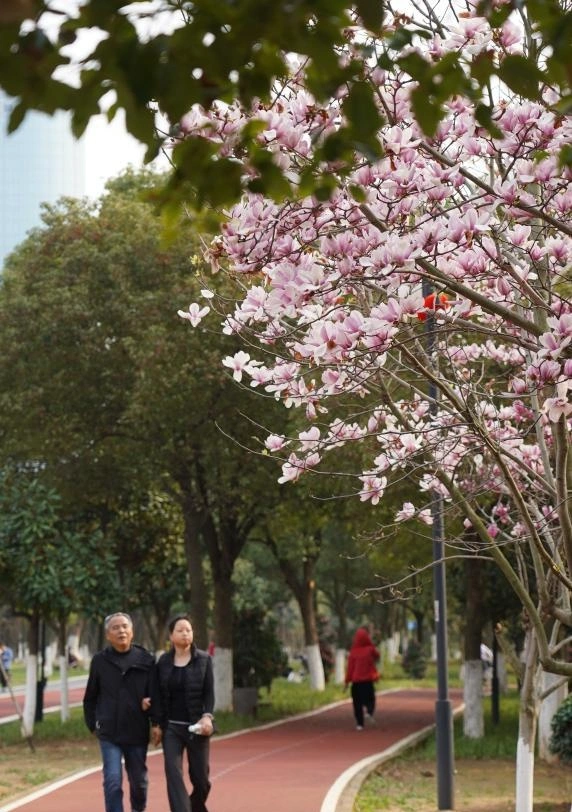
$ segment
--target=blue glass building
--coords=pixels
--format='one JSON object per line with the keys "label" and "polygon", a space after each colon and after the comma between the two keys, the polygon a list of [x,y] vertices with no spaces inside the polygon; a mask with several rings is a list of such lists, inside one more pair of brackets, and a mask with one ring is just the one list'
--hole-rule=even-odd
{"label": "blue glass building", "polygon": [[0,93],[0,268],[8,254],[25,238],[28,231],[41,223],[41,206],[43,202],[53,203],[62,196],[80,197],[86,195],[86,156],[85,139],[76,140],[71,133],[68,114],[58,113],[53,116],[35,112],[28,113],[24,121],[14,133],[7,135],[7,124],[14,101]]}

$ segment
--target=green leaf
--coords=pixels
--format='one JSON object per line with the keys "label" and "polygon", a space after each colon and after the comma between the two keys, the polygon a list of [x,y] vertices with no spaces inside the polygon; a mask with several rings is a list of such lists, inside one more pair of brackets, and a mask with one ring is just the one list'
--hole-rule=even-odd
{"label": "green leaf", "polygon": [[422,86],[418,86],[411,94],[412,107],[416,118],[423,132],[427,135],[432,136],[434,135],[441,120],[444,112],[441,106],[431,98],[428,98],[425,90]]}
{"label": "green leaf", "polygon": [[361,203],[365,202],[366,198],[366,194],[364,188],[356,185],[352,183],[349,187],[349,191],[353,198],[356,202]]}
{"label": "green leaf", "polygon": [[320,150],[318,150],[318,156],[323,158],[326,162],[335,162],[345,157],[349,157],[351,150],[351,144],[348,138],[348,132],[346,128],[329,134],[324,141]]}
{"label": "green leaf", "polygon": [[382,27],[384,15],[384,8],[382,0],[356,0],[355,4],[357,12],[365,28],[374,33],[380,33]]}
{"label": "green leaf", "polygon": [[248,182],[248,187],[250,191],[268,196],[277,202],[281,202],[287,198],[292,196],[292,189],[289,183],[279,168],[276,166],[267,165],[261,172],[260,176]]}
{"label": "green leaf", "polygon": [[432,64],[425,59],[417,52],[413,52],[401,58],[398,61],[400,68],[409,73],[412,78],[419,81],[426,80],[432,69]]}
{"label": "green leaf", "polygon": [[492,118],[493,109],[484,104],[478,104],[475,109],[475,117],[479,124],[486,128],[491,135],[496,138],[501,138],[502,134]]}
{"label": "green leaf", "polygon": [[562,97],[552,108],[558,113],[566,116],[572,114],[572,94],[569,94]]}
{"label": "green leaf", "polygon": [[499,67],[498,74],[501,79],[514,92],[532,100],[538,99],[539,95],[539,86],[543,79],[543,75],[535,63],[521,55],[508,55],[504,59]]}
{"label": "green leaf", "polygon": [[565,167],[572,168],[572,145],[565,145],[560,149],[559,160],[559,166],[563,168]]}
{"label": "green leaf", "polygon": [[196,199],[200,208],[206,203],[216,207],[231,204],[239,200],[242,190],[242,183],[243,167],[239,162],[229,159],[218,159],[209,163],[207,171],[198,182]]}
{"label": "green leaf", "polygon": [[21,102],[16,104],[12,110],[10,115],[7,129],[8,133],[12,133],[20,126],[24,119],[26,115],[27,111],[27,107]]}
{"label": "green leaf", "polygon": [[356,82],[350,89],[348,95],[344,101],[342,109],[351,126],[351,131],[355,138],[366,138],[379,129],[382,123],[382,118],[375,103],[371,85],[365,82]]}
{"label": "green leaf", "polygon": [[470,66],[471,74],[481,86],[486,84],[495,71],[495,65],[492,55],[488,52],[482,52],[473,59]]}

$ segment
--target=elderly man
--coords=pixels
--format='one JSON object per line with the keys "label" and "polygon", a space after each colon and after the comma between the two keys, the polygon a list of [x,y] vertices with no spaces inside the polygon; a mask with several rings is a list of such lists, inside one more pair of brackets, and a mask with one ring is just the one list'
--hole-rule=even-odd
{"label": "elderly man", "polygon": [[83,702],[84,716],[87,727],[98,736],[103,764],[103,786],[106,812],[124,812],[122,784],[123,780],[122,763],[123,757],[129,785],[132,812],[144,812],[146,807],[148,780],[146,761],[150,730],[150,720],[155,722],[154,704],[155,688],[155,657],[143,647],[133,644],[133,622],[128,614],[119,611],[105,618],[105,634],[109,645],[93,657]]}

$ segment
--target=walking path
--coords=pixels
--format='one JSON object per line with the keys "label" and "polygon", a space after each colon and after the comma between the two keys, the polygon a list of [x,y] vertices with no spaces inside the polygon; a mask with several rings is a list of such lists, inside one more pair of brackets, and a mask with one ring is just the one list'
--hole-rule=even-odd
{"label": "walking path", "polygon": [[[392,754],[428,732],[434,723],[436,693],[430,689],[384,691],[378,695],[376,716],[378,724],[356,731],[350,701],[346,700],[291,719],[223,736],[213,736],[211,750],[211,777],[213,786],[208,804],[210,812],[342,812],[351,809],[344,792],[356,774],[383,759],[383,754]],[[100,768],[97,767],[46,787],[29,796],[1,807],[0,812],[101,812],[103,806]],[[149,760],[150,782],[148,812],[168,812],[161,753],[151,750]],[[451,700],[454,708],[460,708],[462,698],[460,691],[452,691]]]}
{"label": "walking path", "polygon": [[[47,684],[44,691],[43,704],[44,711],[49,712],[53,712],[59,710],[59,704],[61,700],[60,690],[58,680]],[[8,690],[0,694],[0,724],[17,720],[18,716],[14,702]],[[79,705],[82,701],[87,677],[78,677],[70,678],[68,688],[68,699],[70,707]],[[15,698],[21,713],[24,705],[24,689],[21,685],[14,689]]]}

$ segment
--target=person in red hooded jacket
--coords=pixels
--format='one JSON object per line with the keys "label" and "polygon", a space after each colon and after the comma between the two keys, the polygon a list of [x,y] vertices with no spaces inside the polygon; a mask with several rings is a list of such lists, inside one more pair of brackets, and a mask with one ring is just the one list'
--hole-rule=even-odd
{"label": "person in red hooded jacket", "polygon": [[362,730],[364,725],[364,706],[372,722],[375,709],[375,693],[374,684],[379,677],[377,669],[377,663],[380,657],[379,651],[375,647],[372,641],[367,627],[363,626],[356,630],[350,650],[347,665],[345,681],[346,689],[351,683],[351,693],[357,730]]}

